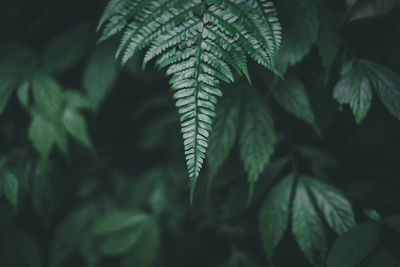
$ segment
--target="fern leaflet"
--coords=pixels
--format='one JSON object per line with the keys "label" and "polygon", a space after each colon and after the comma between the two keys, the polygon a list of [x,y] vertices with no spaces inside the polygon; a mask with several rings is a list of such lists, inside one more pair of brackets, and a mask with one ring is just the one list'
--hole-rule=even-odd
{"label": "fern leaflet", "polygon": [[271,1],[267,0],[152,0],[111,0],[107,6],[98,28],[104,28],[100,41],[105,40],[123,30],[121,42],[116,55],[125,63],[138,51],[147,48],[144,60],[144,65],[154,59],[158,68],[166,68],[166,74],[172,76],[170,82],[181,118],[181,126],[184,142],[184,147],[190,180],[191,196],[192,200],[195,185],[206,154],[217,98],[221,96],[220,81],[230,83],[234,81],[232,68],[249,79],[246,61],[246,54],[250,55],[256,62],[275,72],[274,57],[279,47],[281,40],[281,28],[276,15],[276,11]]}

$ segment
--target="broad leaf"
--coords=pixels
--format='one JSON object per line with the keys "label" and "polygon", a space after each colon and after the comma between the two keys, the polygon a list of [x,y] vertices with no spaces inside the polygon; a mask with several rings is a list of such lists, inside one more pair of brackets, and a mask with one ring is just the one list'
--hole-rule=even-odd
{"label": "broad leaf", "polygon": [[86,146],[90,148],[92,147],[91,141],[89,136],[87,132],[86,121],[84,117],[77,111],[73,109],[67,107],[64,111],[62,118],[62,121],[67,131],[76,139]]}
{"label": "broad leaf", "polygon": [[383,103],[389,110],[394,116],[400,119],[400,75],[384,67],[372,62],[364,60],[360,60],[360,64],[362,64],[366,70],[367,70],[371,85]]}
{"label": "broad leaf", "polygon": [[149,220],[146,226],[148,230],[146,234],[144,239],[142,239],[138,245],[132,250],[128,252],[123,261],[123,267],[139,266],[148,267],[153,266],[154,261],[156,260],[158,255],[160,243],[160,232],[155,220]]}
{"label": "broad leaf", "polygon": [[258,180],[259,174],[263,171],[264,167],[268,162],[273,152],[276,141],[273,119],[264,101],[255,90],[256,89],[249,88],[246,92],[243,115],[243,125],[241,130],[239,143],[240,147],[240,154],[245,170],[248,174],[248,179],[249,183],[254,183]]}
{"label": "broad leaf", "polygon": [[361,123],[366,116],[369,109],[371,105],[372,97],[372,92],[371,85],[368,74],[362,63],[350,61],[344,64],[342,68],[341,74],[341,78],[337,84],[334,89],[333,95],[336,100],[341,104],[349,104],[352,109],[357,123]]}
{"label": "broad leaf", "polygon": [[277,8],[282,18],[282,36],[283,42],[278,56],[276,59],[276,68],[282,73],[286,72],[287,68],[294,65],[302,60],[304,56],[308,54],[313,43],[317,40],[318,32],[318,18],[316,1],[312,0],[300,0],[296,1],[288,0],[281,0],[276,2]]}
{"label": "broad leaf", "polygon": [[19,182],[12,172],[8,172],[10,171],[5,171],[5,172],[1,174],[0,180],[1,186],[0,191],[1,189],[8,200],[15,209],[17,208],[19,192]]}
{"label": "broad leaf", "polygon": [[309,261],[314,265],[319,266],[324,262],[327,250],[327,242],[323,225],[323,223],[319,217],[318,213],[306,188],[307,181],[303,178],[300,178],[297,182],[296,190],[292,210],[292,232],[301,250]]}
{"label": "broad leaf", "polygon": [[64,33],[53,40],[49,44],[46,48],[43,55],[43,67],[46,71],[53,72],[64,71],[71,67],[75,64],[79,62],[87,52],[90,47],[92,42],[92,35],[90,27],[88,24],[82,24],[77,26],[73,29]]}
{"label": "broad leaf", "polygon": [[155,223],[153,217],[142,212],[130,210],[113,210],[98,218],[96,220],[92,230],[93,235],[99,239],[100,250],[105,254],[113,255],[125,253],[132,249],[139,249],[141,245],[149,239],[153,239],[154,232],[158,231],[158,228]]}
{"label": "broad leaf", "polygon": [[63,220],[56,230],[51,250],[51,266],[54,267],[62,266],[62,263],[67,259],[72,256],[74,252],[78,249],[80,244],[85,236],[88,235],[89,229],[90,224],[95,217],[97,210],[96,205],[92,203],[81,206],[76,209]]}
{"label": "broad leaf", "polygon": [[89,97],[93,102],[95,107],[99,107],[109,92],[113,85],[117,76],[117,71],[116,64],[114,58],[114,53],[113,46],[107,43],[99,45],[91,56],[84,71],[83,82],[83,86]]}
{"label": "broad leaf", "polygon": [[320,131],[316,123],[314,114],[312,110],[309,98],[303,85],[294,75],[290,75],[283,81],[279,81],[277,85],[273,89],[273,95],[278,103],[285,109],[292,114],[297,117],[305,121],[310,124],[320,136]]}
{"label": "broad leaf", "polygon": [[328,225],[340,235],[355,225],[355,221],[354,216],[350,202],[346,198],[339,190],[332,186],[311,178],[303,178],[303,180],[309,190],[312,194],[316,202],[318,208],[328,224]]}
{"label": "broad leaf", "polygon": [[34,147],[40,155],[42,159],[47,159],[48,156],[54,144],[57,144],[64,153],[67,149],[67,139],[65,130],[61,127],[54,123],[48,120],[42,115],[38,112],[33,112],[33,118],[29,128],[29,137]]}
{"label": "broad leaf", "polygon": [[66,104],[69,108],[76,110],[77,109],[93,109],[93,104],[91,100],[76,90],[65,90],[64,92],[64,96]]}
{"label": "broad leaf", "polygon": [[259,217],[259,227],[264,248],[266,251],[268,259],[271,261],[273,257],[275,249],[283,236],[287,228],[289,220],[289,212],[290,198],[295,174],[289,174],[276,186],[269,192],[263,204]]}
{"label": "broad leaf", "polygon": [[34,71],[36,71],[36,65],[37,63],[33,51],[29,48],[21,44],[12,42],[8,42],[0,44],[0,114],[2,113],[15,88],[19,86],[23,79],[31,76]]}
{"label": "broad leaf", "polygon": [[325,0],[316,1],[318,5],[319,25],[317,42],[319,54],[322,60],[323,67],[329,68],[331,64],[339,51],[340,45],[340,39],[339,32],[337,24],[336,19],[331,9],[329,1]]}
{"label": "broad leaf", "polygon": [[58,121],[61,115],[63,109],[64,103],[64,99],[63,92],[61,87],[58,83],[52,76],[42,73],[38,73],[34,78],[32,83],[33,91],[33,98],[37,106],[42,113],[48,118],[54,121]]}
{"label": "broad leaf", "polygon": [[377,222],[381,222],[382,220],[381,216],[380,215],[376,210],[372,209],[364,209],[363,211],[366,216],[370,219]]}
{"label": "broad leaf", "polygon": [[381,227],[379,223],[370,221],[356,226],[348,231],[337,238],[332,247],[327,259],[327,267],[342,267],[344,266],[353,267],[360,263],[371,251],[376,245],[380,234],[380,229]]}
{"label": "broad leaf", "polygon": [[225,96],[221,103],[217,107],[216,119],[214,129],[210,136],[208,155],[208,164],[210,171],[210,175],[214,176],[219,168],[225,160],[234,145],[238,128],[239,117],[241,106],[241,92],[237,90]]}

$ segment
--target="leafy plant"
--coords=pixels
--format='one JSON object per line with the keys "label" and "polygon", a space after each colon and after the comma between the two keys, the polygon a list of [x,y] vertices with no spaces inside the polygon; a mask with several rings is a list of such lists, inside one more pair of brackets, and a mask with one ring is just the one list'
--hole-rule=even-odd
{"label": "leafy plant", "polygon": [[[208,139],[212,126],[212,119],[215,115],[215,105],[218,97],[223,95],[219,87],[221,81],[231,83],[234,79],[231,68],[250,79],[246,64],[246,54],[250,55],[255,61],[275,72],[274,58],[281,41],[281,30],[273,4],[270,0],[254,1],[159,1],[149,2],[144,1],[114,0],[109,3],[99,23],[99,29],[106,22],[100,41],[104,41],[122,30],[123,35],[116,57],[122,56],[122,62],[126,63],[134,54],[144,48],[149,47],[144,58],[144,65],[153,59],[157,58],[156,64],[157,68],[167,68],[166,74],[172,76],[170,82],[179,112],[185,152],[190,181],[191,195],[192,200],[195,185],[201,169],[208,145]],[[250,179],[255,180],[259,170],[254,170]]]}
{"label": "leafy plant", "polygon": [[[400,7],[395,1],[265,0],[183,0],[42,1],[4,0],[0,11],[0,267],[86,267],[121,266],[174,267],[189,266],[258,267],[319,266],[390,267],[399,266],[400,240],[398,159],[400,127],[399,118]],[[189,191],[186,180],[185,161],[189,172]],[[179,110],[170,109],[175,102]]]}

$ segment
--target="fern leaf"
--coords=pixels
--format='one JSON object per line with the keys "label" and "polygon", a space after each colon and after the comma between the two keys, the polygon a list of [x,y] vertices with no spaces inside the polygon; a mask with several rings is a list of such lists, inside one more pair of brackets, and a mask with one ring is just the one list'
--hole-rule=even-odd
{"label": "fern leaf", "polygon": [[185,153],[190,180],[191,196],[193,196],[194,188],[207,152],[208,142],[218,97],[223,96],[219,86],[221,82],[230,83],[234,81],[232,68],[250,80],[247,68],[246,55],[250,55],[258,63],[275,72],[274,57],[280,45],[281,39],[281,29],[277,17],[276,11],[271,1],[267,0],[186,0],[182,1],[172,0],[113,0],[108,4],[99,24],[100,29],[105,24],[100,41],[104,40],[118,32],[123,31],[121,42],[116,54],[125,63],[138,51],[147,48],[143,63],[145,65],[154,59],[157,68],[166,68],[166,74],[172,76],[170,82],[180,117]]}

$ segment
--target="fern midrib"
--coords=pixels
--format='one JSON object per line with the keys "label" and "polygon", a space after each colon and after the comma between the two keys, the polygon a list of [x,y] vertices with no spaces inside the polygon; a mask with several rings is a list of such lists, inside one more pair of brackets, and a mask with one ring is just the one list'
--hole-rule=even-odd
{"label": "fern midrib", "polygon": [[257,3],[260,8],[264,18],[265,18],[266,21],[268,21],[267,26],[272,34],[269,36],[273,39],[273,43],[276,46],[270,49],[275,50],[275,47],[276,47],[278,42],[274,34],[273,35],[274,31],[272,24],[273,26],[272,22],[270,25],[269,17],[265,14],[263,7],[263,3],[259,0],[256,0]]}
{"label": "fern midrib", "polygon": [[[190,193],[190,202],[192,203],[193,199],[195,184],[198,177],[197,172],[198,167],[197,163],[201,158],[198,153],[198,128],[200,127],[199,123],[198,110],[198,95],[200,88],[200,83],[198,80],[200,74],[201,66],[201,43],[203,40],[202,35],[203,37],[203,32],[205,27],[204,20],[204,12],[201,18],[203,25],[202,30],[198,34],[196,44],[198,50],[196,53],[196,66],[197,72],[195,76],[196,83],[195,96],[195,123],[196,127],[195,127],[194,150],[194,177],[191,178]],[[206,4],[205,0],[203,0],[202,3],[204,9],[206,9]]]}

